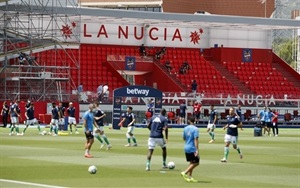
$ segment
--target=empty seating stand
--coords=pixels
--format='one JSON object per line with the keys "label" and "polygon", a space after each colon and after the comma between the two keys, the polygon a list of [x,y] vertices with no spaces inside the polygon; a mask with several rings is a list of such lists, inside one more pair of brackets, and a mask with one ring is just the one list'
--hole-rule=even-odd
{"label": "empty seating stand", "polygon": [[[81,44],[80,49],[68,49],[62,50],[62,49],[42,51],[34,54],[41,65],[46,66],[69,66],[71,76],[74,82],[79,85],[78,81],[80,77],[80,81],[84,86],[84,91],[91,91],[95,92],[97,88],[100,84],[108,83],[110,90],[114,90],[116,88],[124,86],[115,76],[112,72],[107,69],[103,64],[107,59],[107,55],[119,54],[123,48],[119,47],[111,47],[99,45]],[[124,54],[133,55],[138,54],[138,50],[135,51],[133,47],[130,49],[124,51]],[[74,62],[76,60],[79,64],[79,72],[78,68]]]}
{"label": "empty seating stand", "polygon": [[[139,56],[139,47],[135,46],[123,46],[103,45],[81,44],[79,50],[75,49],[59,50],[49,50],[36,53],[37,59],[45,65],[54,66],[70,66],[72,71],[70,71],[73,81],[78,84],[78,79],[83,84],[86,91],[96,91],[97,87],[101,84],[108,82],[111,90],[124,86],[117,76],[115,72],[109,71],[111,70],[102,64],[107,60],[107,55],[120,55]],[[178,73],[183,62],[186,61],[191,65],[192,69],[188,70],[187,74],[177,74],[177,79],[191,90],[191,84],[193,79],[198,83],[197,93],[203,93],[207,96],[215,96],[221,94],[231,94],[233,95],[241,93],[238,89],[211,64],[211,62],[202,57],[199,49],[167,48],[166,53],[160,61],[164,64],[166,60],[170,60],[171,64],[173,68],[172,72]],[[290,98],[300,95],[300,91],[279,72],[281,71],[274,68],[271,63],[257,62],[248,63],[238,62],[223,62],[223,64],[234,76],[240,80],[251,90],[256,94],[265,95],[282,96],[286,95]],[[161,47],[147,48],[149,55],[154,55]],[[72,59],[79,61],[79,69],[72,63]]]}
{"label": "empty seating stand", "polygon": [[[187,85],[188,89],[191,90],[191,86],[192,80],[196,80],[198,85],[197,92],[207,94],[205,95],[210,95],[214,96],[220,94],[235,94],[239,93],[236,87],[231,84],[226,78],[222,76],[222,74],[211,65],[209,61],[205,60],[197,49],[183,49],[167,48],[167,52],[163,59],[159,61],[164,64],[166,60],[170,61],[173,68],[172,72],[177,74],[178,79],[185,85]],[[186,74],[179,74],[180,67],[184,61],[187,61],[192,68],[188,70]]]}
{"label": "empty seating stand", "polygon": [[244,82],[247,87],[252,90],[255,94],[260,95],[272,95],[275,97],[281,97],[281,98],[285,95],[289,96],[290,99],[294,96],[300,95],[300,91],[280,73],[280,70],[273,68],[271,63],[257,62],[248,63],[238,62],[223,62],[223,65],[230,71],[239,79]]}

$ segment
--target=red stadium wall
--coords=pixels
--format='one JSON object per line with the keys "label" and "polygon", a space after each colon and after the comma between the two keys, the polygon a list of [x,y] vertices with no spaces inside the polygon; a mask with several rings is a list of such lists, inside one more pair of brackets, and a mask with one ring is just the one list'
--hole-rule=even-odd
{"label": "red stadium wall", "polygon": [[[147,86],[153,87],[153,84],[156,83],[157,85],[157,89],[161,90],[165,92],[176,92],[181,91],[180,87],[175,83],[172,81],[170,77],[161,70],[158,66],[154,65],[153,68],[153,72],[146,74],[141,78],[144,78],[145,81]],[[142,85],[144,85],[143,83]]]}
{"label": "red stadium wall", "polygon": [[112,64],[108,62],[104,62],[104,64],[110,72],[112,72],[115,78],[116,77],[118,81],[119,82],[123,85],[122,86],[130,85],[129,84],[118,72],[113,65],[114,64]]}
{"label": "red stadium wall", "polygon": [[136,75],[134,76],[135,80],[135,85],[142,85],[146,86],[153,87],[153,82],[149,79],[147,78],[151,78],[152,72],[147,73],[142,75]]}
{"label": "red stadium wall", "polygon": [[[221,47],[217,48],[212,48],[208,50],[211,56],[213,56],[215,60],[222,62],[223,61],[231,61],[242,62],[243,60],[243,53],[242,55],[243,49],[241,48],[228,48]],[[271,63],[273,60],[273,54],[271,49],[252,49],[252,62],[262,62]]]}
{"label": "red stadium wall", "polygon": [[150,85],[148,84],[146,78],[147,80],[147,77],[152,73],[145,73],[147,74],[140,75],[136,75],[134,76],[135,80],[135,84],[138,85],[142,85],[146,86],[153,87],[153,85]]}

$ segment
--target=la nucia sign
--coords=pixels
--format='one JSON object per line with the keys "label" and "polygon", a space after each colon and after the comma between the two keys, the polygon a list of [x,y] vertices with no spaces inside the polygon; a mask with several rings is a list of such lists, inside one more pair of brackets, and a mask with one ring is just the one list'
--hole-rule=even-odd
{"label": "la nucia sign", "polygon": [[[163,98],[162,103],[165,104],[180,104],[182,100],[195,100],[201,102],[214,100],[214,101],[218,100],[219,101],[221,105],[228,105],[232,104],[233,105],[237,104],[250,105],[275,105],[277,100],[278,101],[291,101],[293,100],[286,98],[288,97],[279,98],[274,98],[273,94],[267,97],[263,97],[262,95],[240,95],[240,94],[233,96],[235,95],[229,95],[221,94],[217,97],[212,98],[206,97],[205,96],[205,95],[196,96],[196,98],[186,97],[188,96],[183,96],[179,93],[163,93]],[[133,101],[131,97],[126,97],[124,101],[124,103],[131,103],[142,102],[142,101],[146,103],[149,101],[148,100],[142,97],[137,99],[137,101]]]}

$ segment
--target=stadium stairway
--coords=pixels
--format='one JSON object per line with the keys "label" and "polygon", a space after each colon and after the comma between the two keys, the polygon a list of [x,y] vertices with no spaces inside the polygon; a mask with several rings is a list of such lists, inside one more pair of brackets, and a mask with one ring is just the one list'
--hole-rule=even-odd
{"label": "stadium stairway", "polygon": [[122,86],[126,86],[131,84],[123,77],[122,76],[117,70],[113,68],[112,63],[112,62],[105,61],[104,60],[103,65],[106,67],[108,71],[112,73],[113,76],[117,78],[118,82],[119,82],[123,85],[120,85],[120,87]]}
{"label": "stadium stairway", "polygon": [[280,71],[283,76],[290,82],[292,82],[294,86],[300,90],[300,84],[299,79],[298,79],[287,70],[286,69],[284,66],[282,66],[280,62],[275,62],[271,65],[274,65],[272,66],[278,70],[286,70],[284,71]]}
{"label": "stadium stairway", "polygon": [[162,70],[160,71],[163,71],[170,79],[172,81],[182,90],[180,91],[188,92],[189,92],[189,91],[188,87],[181,82],[176,76],[175,74],[170,74],[166,68],[162,63],[158,61],[154,61],[154,64]]}
{"label": "stadium stairway", "polygon": [[236,87],[241,93],[246,94],[254,94],[252,90],[251,90],[247,87],[246,87],[244,83],[233,75],[225,66],[220,63],[215,61],[211,61],[211,65],[216,69],[230,82],[234,85],[236,86]]}
{"label": "stadium stairway", "polygon": [[[220,94],[227,94],[229,93],[234,95],[240,93],[240,91],[218,71],[215,67],[211,65],[210,61],[208,61],[208,57],[203,57],[199,50],[183,49],[174,49],[168,48],[167,53],[165,59],[161,62],[163,65],[165,60],[170,60],[172,66],[178,80],[185,86],[186,86],[188,91],[191,91],[191,86],[192,80],[196,80],[198,84],[197,92],[205,93],[208,96],[214,96]],[[184,61],[187,61],[191,68],[186,74],[177,74],[179,71],[181,66]]]}

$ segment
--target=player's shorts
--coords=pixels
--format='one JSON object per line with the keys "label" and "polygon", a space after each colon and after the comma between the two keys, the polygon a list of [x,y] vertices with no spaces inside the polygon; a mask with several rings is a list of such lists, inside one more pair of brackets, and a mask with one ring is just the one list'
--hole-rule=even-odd
{"label": "player's shorts", "polygon": [[127,127],[127,133],[129,133],[133,134],[134,126],[131,126]]}
{"label": "player's shorts", "polygon": [[266,122],[264,121],[259,122],[261,123],[261,126],[266,126]]}
{"label": "player's shorts", "polygon": [[232,145],[237,145],[238,141],[238,136],[234,136],[226,134],[224,138],[224,142],[227,143],[228,142],[234,144]]}
{"label": "player's shorts", "polygon": [[92,131],[89,131],[89,134],[86,134],[86,131],[85,133],[86,139],[89,140],[94,138]]}
{"label": "player's shorts", "polygon": [[194,153],[185,153],[187,162],[194,163],[199,163],[200,159],[199,155],[197,156],[196,157]]}
{"label": "player's shorts", "polygon": [[51,119],[51,124],[54,125],[58,125],[58,121],[60,120],[57,119]]}
{"label": "player's shorts", "polygon": [[18,123],[18,117],[11,117],[11,123]]}
{"label": "player's shorts", "polygon": [[60,118],[58,123],[60,124],[58,125],[64,125],[65,123],[64,118]]}
{"label": "player's shorts", "polygon": [[26,125],[32,125],[38,123],[37,119],[35,117],[34,119],[28,120],[27,119]]}
{"label": "player's shorts", "polygon": [[194,116],[196,119],[200,119],[200,113],[194,113]]}
{"label": "player's shorts", "polygon": [[180,113],[180,117],[183,118],[187,117],[186,116],[186,114],[184,113]]}
{"label": "player's shorts", "polygon": [[214,130],[216,128],[215,124],[212,124],[208,123],[207,128],[208,129]]}
{"label": "player's shorts", "polygon": [[270,122],[266,122],[266,126],[269,128],[273,127],[272,126],[272,123]]}
{"label": "player's shorts", "polygon": [[72,124],[76,125],[76,121],[75,117],[68,117],[68,124]]}
{"label": "player's shorts", "polygon": [[157,145],[161,147],[161,148],[165,148],[166,146],[166,144],[163,138],[149,138],[148,141],[148,149],[154,149],[156,146]]}
{"label": "player's shorts", "polygon": [[99,126],[99,128],[96,128],[94,132],[96,132],[98,130],[102,132],[104,131],[104,126]]}

